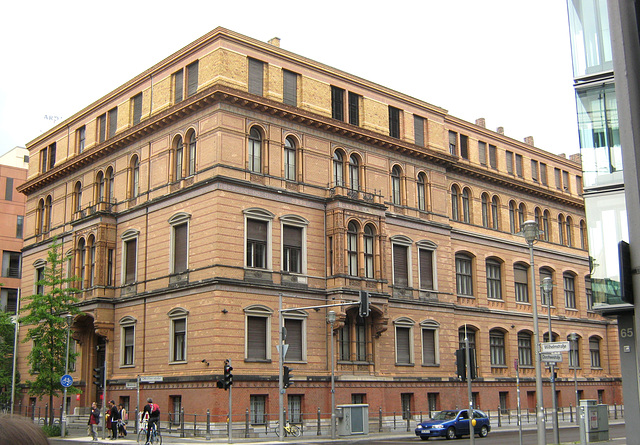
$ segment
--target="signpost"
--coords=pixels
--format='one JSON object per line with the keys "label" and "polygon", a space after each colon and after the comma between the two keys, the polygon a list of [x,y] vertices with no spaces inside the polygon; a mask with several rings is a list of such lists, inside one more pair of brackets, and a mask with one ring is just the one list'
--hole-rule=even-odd
{"label": "signpost", "polygon": [[539,343],[541,353],[542,352],[570,352],[570,341],[561,341],[559,342],[549,342]]}
{"label": "signpost", "polygon": [[547,363],[551,363],[562,362],[563,360],[563,356],[561,352],[541,352],[540,356],[542,361]]}

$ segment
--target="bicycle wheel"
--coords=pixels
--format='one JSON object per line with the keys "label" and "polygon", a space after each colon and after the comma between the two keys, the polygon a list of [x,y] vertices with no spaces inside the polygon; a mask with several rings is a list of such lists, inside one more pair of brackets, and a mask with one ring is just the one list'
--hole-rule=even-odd
{"label": "bicycle wheel", "polygon": [[301,431],[299,427],[295,425],[291,424],[289,427],[289,431],[294,437],[298,437],[301,435]]}
{"label": "bicycle wheel", "polygon": [[156,432],[156,439],[155,444],[158,445],[162,445],[162,438],[159,428]]}
{"label": "bicycle wheel", "polygon": [[[279,430],[279,425],[280,424],[276,423],[274,430],[277,437],[280,437]],[[286,431],[284,431],[285,436],[286,435]]]}
{"label": "bicycle wheel", "polygon": [[145,444],[146,440],[146,432],[144,429],[140,429],[137,436],[137,443],[140,444]]}

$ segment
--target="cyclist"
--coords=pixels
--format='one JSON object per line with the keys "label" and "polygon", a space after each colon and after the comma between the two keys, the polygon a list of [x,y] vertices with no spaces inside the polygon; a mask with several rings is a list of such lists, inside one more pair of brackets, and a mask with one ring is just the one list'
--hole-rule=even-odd
{"label": "cyclist", "polygon": [[147,432],[146,437],[146,444],[144,445],[149,445],[150,433],[154,424],[157,430],[159,428],[160,412],[160,408],[158,404],[153,403],[152,398],[148,398],[147,403],[144,407],[143,412],[143,418],[148,418]]}

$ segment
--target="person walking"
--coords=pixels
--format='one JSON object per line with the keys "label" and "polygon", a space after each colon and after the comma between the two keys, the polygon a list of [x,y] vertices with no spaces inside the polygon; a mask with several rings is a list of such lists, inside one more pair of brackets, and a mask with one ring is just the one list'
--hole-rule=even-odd
{"label": "person walking", "polygon": [[127,412],[123,405],[119,404],[118,406],[119,410],[119,415],[120,417],[118,430],[119,434],[119,437],[123,438],[127,436],[126,426],[127,422]]}
{"label": "person walking", "polygon": [[97,441],[97,435],[96,431],[95,426],[99,424],[100,412],[97,406],[96,402],[93,402],[91,408],[88,424],[88,433],[92,438],[93,441]]}
{"label": "person walking", "polygon": [[150,444],[149,443],[150,433],[154,424],[159,430],[160,408],[158,404],[153,403],[152,398],[148,398],[147,403],[144,407],[143,412],[143,419],[146,418],[148,419],[146,441],[146,445]]}
{"label": "person walking", "polygon": [[120,418],[119,412],[114,400],[109,401],[110,409],[111,425],[112,435],[111,440],[116,440],[118,437],[118,425]]}

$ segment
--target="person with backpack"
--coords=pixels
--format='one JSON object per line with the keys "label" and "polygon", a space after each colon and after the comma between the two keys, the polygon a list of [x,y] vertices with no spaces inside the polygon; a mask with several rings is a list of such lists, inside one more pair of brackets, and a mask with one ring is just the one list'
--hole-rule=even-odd
{"label": "person with backpack", "polygon": [[97,441],[97,435],[96,431],[95,426],[99,424],[100,412],[97,406],[96,402],[93,402],[91,408],[88,424],[88,432],[91,437],[93,441]]}
{"label": "person with backpack", "polygon": [[149,443],[150,433],[154,424],[157,429],[159,429],[160,412],[160,408],[158,404],[153,403],[152,398],[148,398],[147,403],[144,407],[143,412],[143,419],[146,418],[148,419],[146,439],[146,445],[150,444]]}

